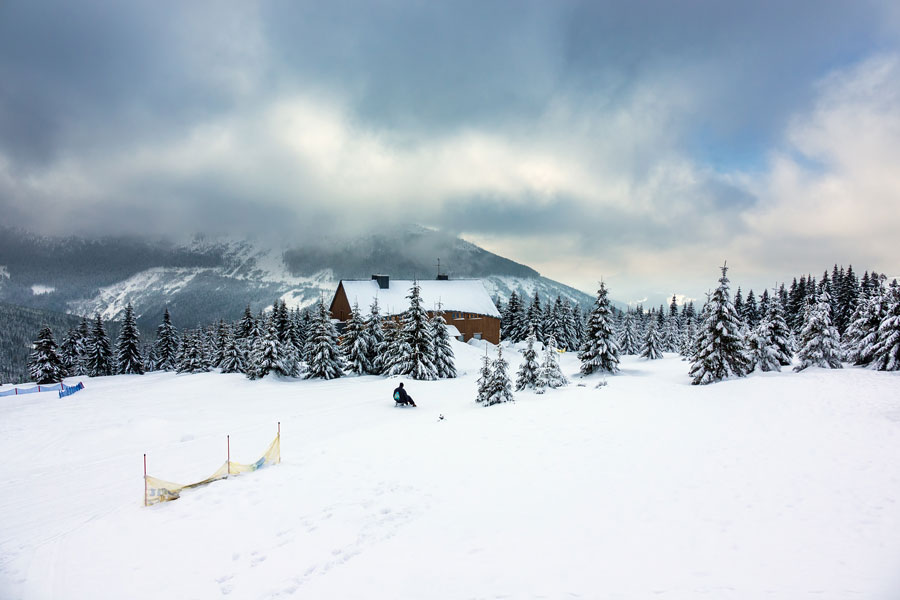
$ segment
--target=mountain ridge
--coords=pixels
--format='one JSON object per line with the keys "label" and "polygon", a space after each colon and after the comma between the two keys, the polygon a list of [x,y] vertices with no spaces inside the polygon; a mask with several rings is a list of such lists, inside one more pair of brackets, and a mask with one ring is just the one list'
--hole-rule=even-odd
{"label": "mountain ridge", "polygon": [[278,243],[242,238],[215,238],[199,234],[186,244],[147,238],[108,237],[98,238],[40,236],[16,229],[0,230],[0,301],[53,311],[84,315],[100,314],[107,320],[118,320],[128,301],[133,303],[142,329],[154,328],[167,306],[177,326],[190,327],[220,319],[235,320],[247,305],[257,312],[280,298],[291,306],[304,307],[334,292],[340,279],[367,278],[375,273],[385,273],[397,279],[435,278],[439,259],[442,273],[452,278],[481,278],[491,296],[506,301],[512,292],[531,298],[536,291],[543,299],[562,296],[587,308],[594,298],[565,284],[545,278],[532,268],[490,252],[449,233],[415,225],[399,225],[390,229],[361,235]]}

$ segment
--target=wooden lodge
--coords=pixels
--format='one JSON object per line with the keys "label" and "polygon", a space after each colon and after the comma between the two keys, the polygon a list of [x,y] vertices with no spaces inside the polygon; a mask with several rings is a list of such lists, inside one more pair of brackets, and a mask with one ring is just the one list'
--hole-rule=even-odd
{"label": "wooden lodge", "polygon": [[[483,339],[495,344],[500,344],[500,315],[481,280],[473,279],[450,280],[446,275],[440,275],[437,279],[419,281],[421,300],[431,318],[439,305],[452,335],[463,342],[473,339]],[[389,275],[373,275],[370,280],[341,280],[330,306],[332,317],[343,323],[347,321],[354,303],[358,305],[361,312],[368,314],[369,308],[377,297],[381,315],[387,318],[396,317],[408,309],[409,303],[408,296],[414,282],[410,280],[390,280]]]}

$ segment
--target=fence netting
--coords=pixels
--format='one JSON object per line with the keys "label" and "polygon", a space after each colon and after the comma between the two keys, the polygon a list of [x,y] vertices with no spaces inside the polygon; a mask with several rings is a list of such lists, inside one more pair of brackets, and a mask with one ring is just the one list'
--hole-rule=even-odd
{"label": "fence netting", "polygon": [[145,505],[150,505],[177,499],[183,490],[201,486],[231,476],[255,471],[267,466],[280,463],[280,432],[259,459],[252,464],[244,464],[228,460],[208,478],[198,482],[187,484],[180,484],[171,482],[145,474]]}

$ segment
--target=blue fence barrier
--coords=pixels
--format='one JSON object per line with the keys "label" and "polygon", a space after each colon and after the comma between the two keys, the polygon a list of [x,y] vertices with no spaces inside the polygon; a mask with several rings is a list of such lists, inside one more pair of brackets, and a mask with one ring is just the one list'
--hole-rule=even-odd
{"label": "blue fence barrier", "polygon": [[10,390],[0,391],[0,397],[35,393],[57,391],[61,397],[69,395],[79,390],[84,388],[83,382],[79,382],[76,386],[67,386],[63,383],[43,385],[39,385],[29,388],[14,388]]}

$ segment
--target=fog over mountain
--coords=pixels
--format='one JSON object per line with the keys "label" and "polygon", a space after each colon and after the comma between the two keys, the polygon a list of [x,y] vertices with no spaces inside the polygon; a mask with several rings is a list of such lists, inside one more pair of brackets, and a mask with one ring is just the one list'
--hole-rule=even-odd
{"label": "fog over mountain", "polygon": [[536,292],[544,298],[560,295],[588,307],[593,298],[564,284],[543,277],[534,269],[491,253],[447,233],[416,226],[399,226],[376,233],[342,238],[274,242],[240,238],[216,238],[199,235],[187,243],[132,237],[98,238],[38,236],[18,230],[4,230],[0,236],[0,301],[48,310],[83,315],[101,314],[105,319],[119,319],[128,301],[134,304],[140,326],[152,331],[167,305],[177,326],[184,327],[207,323],[217,319],[236,320],[248,303],[255,312],[271,305],[275,299],[283,299],[291,306],[307,307],[321,297],[330,299],[340,279],[367,278],[378,272],[400,279],[434,279],[438,269],[452,278],[483,278],[490,293],[505,301],[513,291],[531,297]]}

